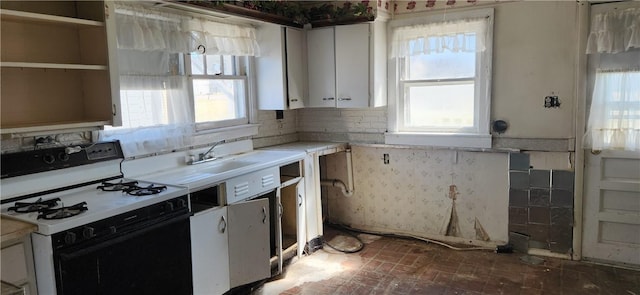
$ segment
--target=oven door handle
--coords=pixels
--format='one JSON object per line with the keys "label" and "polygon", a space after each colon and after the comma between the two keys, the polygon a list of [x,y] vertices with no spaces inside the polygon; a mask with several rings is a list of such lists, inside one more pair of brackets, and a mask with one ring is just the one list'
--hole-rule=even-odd
{"label": "oven door handle", "polygon": [[224,234],[226,230],[227,224],[226,220],[224,216],[222,216],[220,221],[219,224],[219,229],[222,234]]}
{"label": "oven door handle", "polygon": [[262,220],[263,224],[266,224],[267,217],[266,208],[263,206],[262,208],[263,218]]}
{"label": "oven door handle", "polygon": [[149,225],[148,222],[127,228],[119,232],[119,234],[108,236],[102,239],[96,239],[86,244],[82,244],[82,247],[74,247],[59,249],[59,257],[64,260],[70,259],[93,252],[136,237],[157,229],[174,223],[186,221],[188,222],[190,215],[185,213],[184,215],[176,216],[170,219],[164,220],[154,224]]}

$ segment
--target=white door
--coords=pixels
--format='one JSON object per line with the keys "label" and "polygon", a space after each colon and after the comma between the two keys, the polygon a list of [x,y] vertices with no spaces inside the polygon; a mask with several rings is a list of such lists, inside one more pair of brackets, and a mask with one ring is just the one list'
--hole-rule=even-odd
{"label": "white door", "polygon": [[[629,264],[640,265],[640,153],[606,150],[599,153],[591,153],[591,150],[585,150],[585,157],[582,256],[587,260],[600,261],[621,264]],[[591,100],[597,69],[610,70],[640,67],[640,51],[611,54],[588,54],[588,97],[587,102]],[[640,7],[640,2],[634,1],[591,5],[591,18],[600,13],[633,7]],[[591,109],[588,103],[587,110]]]}
{"label": "white door", "polygon": [[308,102],[304,106],[313,107],[335,107],[335,99],[336,79],[335,72],[336,68],[334,40],[334,27],[327,27],[326,28],[314,29],[307,32],[308,83],[309,93]]}
{"label": "white door", "polygon": [[230,288],[235,287],[267,278],[271,275],[270,264],[270,235],[269,200],[265,198],[232,204],[228,206],[229,261],[230,281]]}
{"label": "white door", "polygon": [[598,155],[594,155],[588,152],[586,156],[584,218],[583,249],[583,256],[587,259],[601,261],[640,265],[640,154],[634,153],[604,151]]}
{"label": "white door", "polygon": [[192,261],[193,279],[193,290],[194,294],[222,294],[230,289],[229,280],[229,264],[228,247],[227,224],[227,207],[222,207],[197,213],[190,218],[191,234]]}
{"label": "white door", "polygon": [[335,26],[335,48],[336,70],[336,93],[337,107],[342,108],[359,108],[368,107],[370,98],[369,95],[369,71],[370,62],[369,55],[369,47],[370,25],[366,23],[362,24]]}

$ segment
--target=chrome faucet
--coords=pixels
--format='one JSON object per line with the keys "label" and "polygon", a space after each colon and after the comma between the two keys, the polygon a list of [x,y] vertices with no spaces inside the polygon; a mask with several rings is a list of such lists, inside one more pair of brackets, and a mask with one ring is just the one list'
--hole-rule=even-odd
{"label": "chrome faucet", "polygon": [[[193,160],[188,163],[192,165],[193,165],[202,163],[212,161],[217,159],[213,154],[212,152],[215,147],[220,144],[224,142],[224,140],[214,143],[206,152],[202,153],[199,153],[198,156],[197,160]],[[209,158],[208,156],[209,154],[213,155]]]}

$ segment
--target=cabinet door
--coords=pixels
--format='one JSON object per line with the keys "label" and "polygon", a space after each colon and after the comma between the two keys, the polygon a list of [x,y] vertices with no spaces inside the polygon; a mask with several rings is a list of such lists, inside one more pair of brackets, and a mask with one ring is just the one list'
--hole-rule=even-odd
{"label": "cabinet door", "polygon": [[307,79],[306,78],[304,50],[303,48],[305,40],[303,31],[290,28],[286,28],[286,50],[287,64],[286,68],[287,82],[288,104],[288,109],[295,109],[304,107],[304,103],[306,83]]}
{"label": "cabinet door", "polygon": [[285,55],[285,38],[283,29],[280,26],[271,24],[264,24],[257,29],[257,36],[260,47],[260,56],[255,58],[258,107],[262,110],[283,110],[287,108],[286,103],[286,98],[287,94],[286,90]]}
{"label": "cabinet door", "polygon": [[335,107],[335,91],[336,87],[335,64],[334,31],[333,27],[316,29],[307,31],[308,73],[309,97],[306,106],[311,107]]}
{"label": "cabinet door", "polygon": [[201,212],[191,217],[190,221],[191,231],[192,264],[193,276],[193,290],[194,294],[222,294],[230,289],[229,272],[228,240],[227,223],[227,208],[224,207]]}
{"label": "cabinet door", "polygon": [[302,258],[302,254],[304,253],[304,249],[306,242],[306,218],[305,207],[306,209],[305,200],[305,182],[303,177],[296,185],[297,203],[296,211],[297,223],[297,254],[298,258]]}
{"label": "cabinet door", "polygon": [[112,126],[122,126],[122,119],[120,93],[119,71],[117,53],[117,31],[115,21],[115,12],[114,3],[111,1],[106,1],[104,5],[105,7],[105,25],[107,44],[109,77],[111,100]]}
{"label": "cabinet door", "polygon": [[230,288],[235,287],[270,277],[270,240],[269,199],[258,199],[249,201],[238,203],[228,206],[229,254]]}
{"label": "cabinet door", "polygon": [[335,26],[335,50],[337,107],[342,108],[360,108],[369,106],[369,92],[370,88],[369,79],[370,68],[369,49],[369,24],[354,24],[356,25]]}

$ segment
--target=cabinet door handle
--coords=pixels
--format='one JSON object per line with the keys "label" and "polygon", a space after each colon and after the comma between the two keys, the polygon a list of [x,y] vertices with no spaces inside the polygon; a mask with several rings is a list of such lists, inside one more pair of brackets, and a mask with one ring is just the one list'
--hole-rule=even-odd
{"label": "cabinet door handle", "polygon": [[298,207],[301,207],[302,205],[302,195],[300,194],[298,194],[299,204],[298,202]]}
{"label": "cabinet door handle", "polygon": [[226,230],[227,224],[226,220],[224,216],[221,217],[220,225],[223,225],[220,228],[220,232],[224,234]]}
{"label": "cabinet door handle", "polygon": [[266,212],[266,208],[264,207],[262,207],[263,218],[262,222],[264,223],[262,224],[266,224],[267,215]]}
{"label": "cabinet door handle", "polygon": [[326,97],[322,99],[325,101],[335,100],[334,99],[333,97],[327,97],[329,98]]}
{"label": "cabinet door handle", "polygon": [[349,101],[353,100],[349,97],[343,97],[345,98],[340,98],[337,100],[344,101]]}
{"label": "cabinet door handle", "polygon": [[279,218],[281,218],[283,214],[283,207],[281,203],[278,203],[279,211]]}
{"label": "cabinet door handle", "polygon": [[297,99],[290,99],[291,102],[296,102],[299,100]]}

